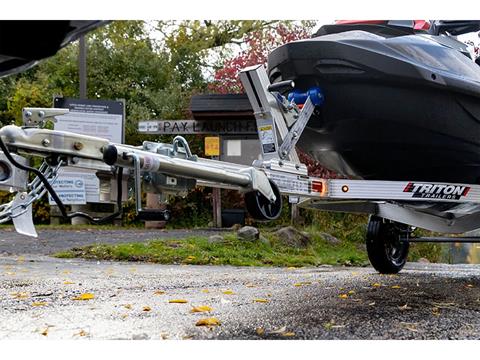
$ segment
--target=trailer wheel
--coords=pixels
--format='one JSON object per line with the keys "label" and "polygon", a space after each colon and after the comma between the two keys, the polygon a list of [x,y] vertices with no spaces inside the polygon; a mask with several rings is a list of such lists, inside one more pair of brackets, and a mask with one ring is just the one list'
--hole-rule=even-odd
{"label": "trailer wheel", "polygon": [[258,191],[249,192],[245,194],[245,201],[246,207],[249,213],[253,218],[257,220],[264,221],[275,220],[280,216],[282,208],[282,198],[279,190],[277,186],[270,180],[270,184],[277,199],[273,203]]}
{"label": "trailer wheel", "polygon": [[369,220],[366,237],[366,246],[369,259],[373,267],[379,272],[385,274],[394,274],[399,272],[405,264],[407,259],[409,248],[408,238],[410,234],[411,230],[410,226],[385,219],[372,215]]}

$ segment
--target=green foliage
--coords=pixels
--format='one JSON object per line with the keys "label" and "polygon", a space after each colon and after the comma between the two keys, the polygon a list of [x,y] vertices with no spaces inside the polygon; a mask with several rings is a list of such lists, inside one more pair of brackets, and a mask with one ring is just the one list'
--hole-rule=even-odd
{"label": "green foliage", "polygon": [[203,265],[207,264],[218,265],[253,266],[317,266],[322,264],[341,265],[362,265],[366,263],[366,255],[350,244],[344,244],[337,246],[327,244],[320,237],[313,235],[312,240],[312,245],[306,248],[294,248],[285,246],[278,242],[273,234],[264,234],[271,240],[271,245],[261,242],[247,242],[237,240],[235,234],[226,234],[224,243],[209,243],[206,237],[191,237],[180,240],[171,240],[153,241],[146,243],[139,243],[112,245],[92,245],[56,254],[57,257],[67,258],[80,257],[101,260],[144,261],[167,264],[188,264]]}
{"label": "green foliage", "polygon": [[311,210],[308,210],[305,215],[307,224],[312,224],[307,226],[308,231],[313,233],[324,232],[330,234],[343,241],[347,241],[352,243],[363,244],[365,240],[366,228],[368,221],[368,215],[360,214],[354,214],[335,212],[323,212]]}
{"label": "green foliage", "polygon": [[411,243],[410,246],[408,260],[413,262],[418,260],[421,258],[425,258],[432,262],[441,262],[442,256],[442,245],[437,243]]}

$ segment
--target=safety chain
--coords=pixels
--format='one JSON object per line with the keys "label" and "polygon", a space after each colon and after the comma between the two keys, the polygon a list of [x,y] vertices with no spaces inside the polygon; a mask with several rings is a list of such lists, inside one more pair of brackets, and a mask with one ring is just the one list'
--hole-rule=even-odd
{"label": "safety chain", "polygon": [[[0,205],[0,224],[22,215],[27,211],[33,202],[43,197],[47,191],[44,185],[37,175],[26,187],[31,190],[28,193],[24,192],[20,192],[15,196],[20,196],[22,202],[15,205],[13,200],[5,204]],[[51,185],[54,182],[58,176],[58,171],[64,162],[60,161],[54,168],[44,161],[39,169]]]}

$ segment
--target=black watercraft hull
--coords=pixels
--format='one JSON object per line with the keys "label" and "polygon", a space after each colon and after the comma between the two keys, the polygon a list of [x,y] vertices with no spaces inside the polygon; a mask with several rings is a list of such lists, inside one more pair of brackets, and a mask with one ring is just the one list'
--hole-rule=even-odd
{"label": "black watercraft hull", "polygon": [[464,54],[431,38],[414,35],[387,38],[360,31],[350,31],[287,44],[273,51],[269,57],[269,75],[271,83],[292,78],[301,91],[314,86],[320,87],[324,91],[325,103],[310,120],[299,142],[298,146],[318,160],[323,166],[350,177],[383,180],[411,180],[480,183],[480,67]]}

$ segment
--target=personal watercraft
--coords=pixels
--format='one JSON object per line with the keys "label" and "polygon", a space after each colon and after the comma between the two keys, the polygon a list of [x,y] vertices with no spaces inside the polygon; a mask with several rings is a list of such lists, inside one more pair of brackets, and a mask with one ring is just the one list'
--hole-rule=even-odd
{"label": "personal watercraft", "polygon": [[457,35],[480,30],[480,21],[439,21],[427,22],[405,21],[344,21],[337,24],[322,26],[312,39],[291,42],[276,49],[268,56],[268,75],[272,83],[294,79],[296,90],[302,92],[312,88],[320,88],[325,98],[324,105],[313,114],[297,145],[326,167],[348,177],[370,180],[411,180],[453,182],[480,184],[480,68],[464,43],[456,39]]}

